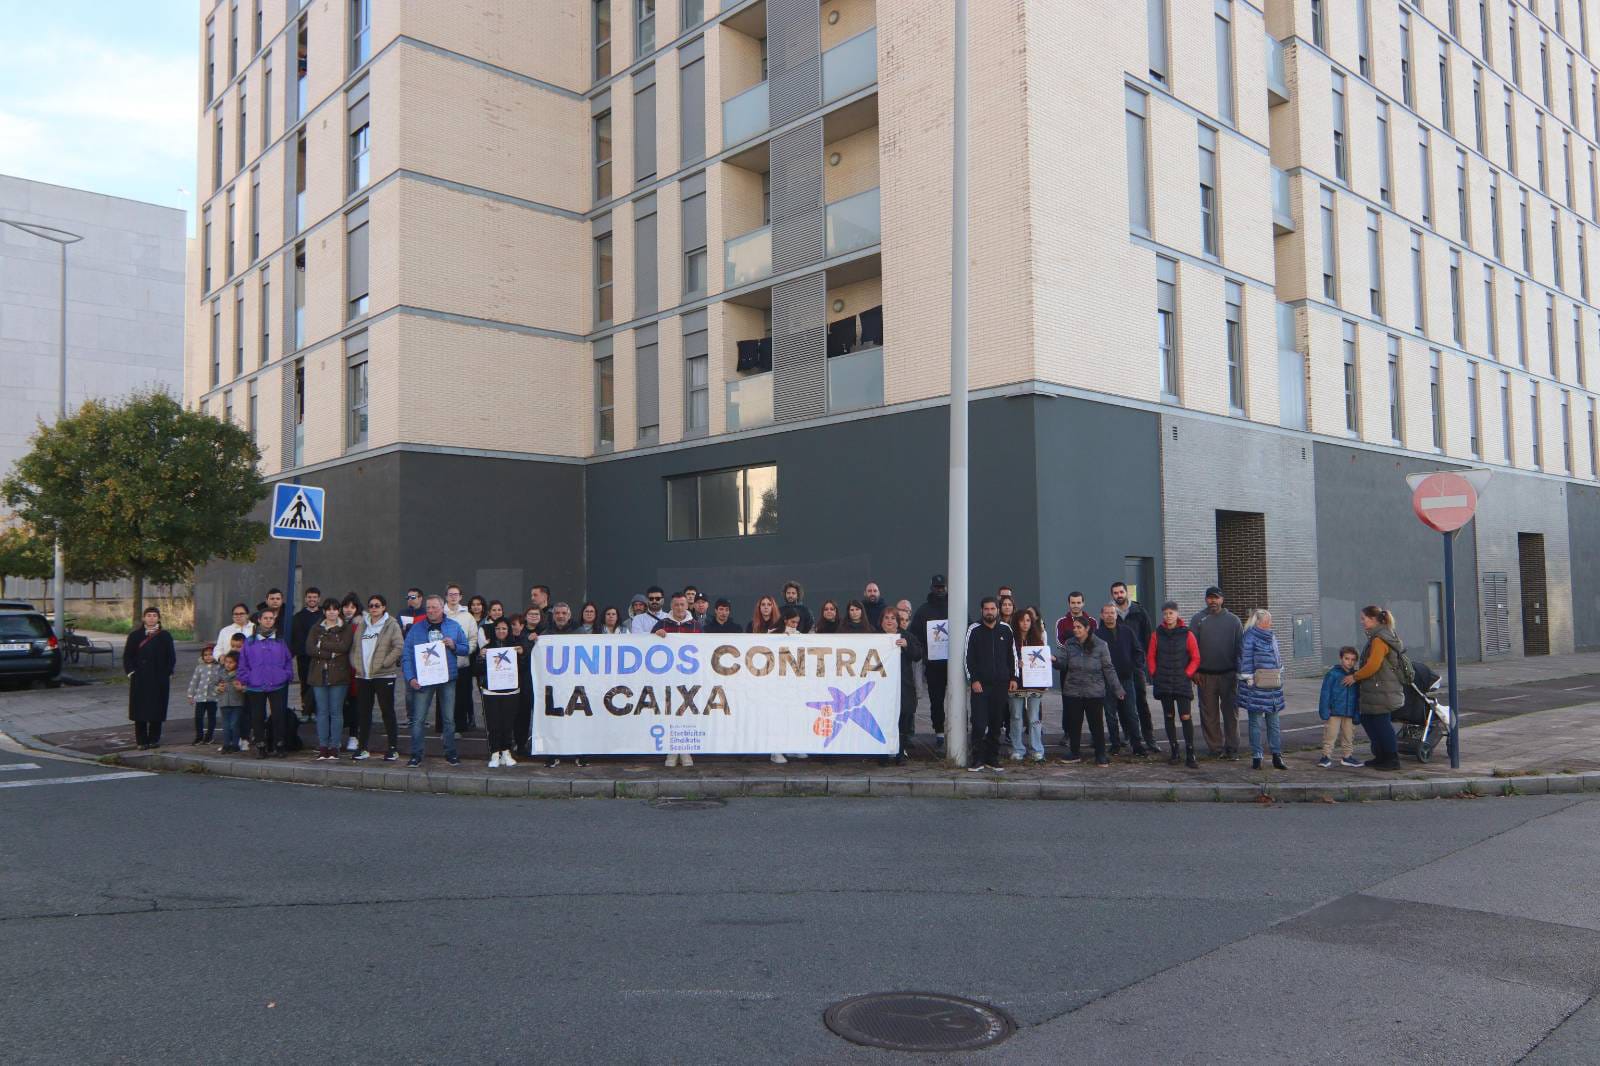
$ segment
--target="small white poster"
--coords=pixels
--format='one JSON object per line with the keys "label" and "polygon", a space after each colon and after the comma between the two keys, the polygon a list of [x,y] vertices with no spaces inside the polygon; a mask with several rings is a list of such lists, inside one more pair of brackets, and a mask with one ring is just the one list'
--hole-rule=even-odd
{"label": "small white poster", "polygon": [[1021,646],[1019,650],[1021,661],[1021,687],[1025,689],[1050,689],[1052,685],[1052,663],[1049,649],[1043,646]]}
{"label": "small white poster", "polygon": [[949,625],[948,620],[931,620],[926,623],[927,633],[927,661],[948,661],[950,648]]}
{"label": "small white poster", "polygon": [[518,689],[518,657],[517,649],[510,647],[489,648],[484,652],[487,671],[487,690],[493,692],[510,692]]}
{"label": "small white poster", "polygon": [[449,682],[448,652],[442,640],[429,642],[416,646],[414,653],[417,682],[423,686],[443,684]]}

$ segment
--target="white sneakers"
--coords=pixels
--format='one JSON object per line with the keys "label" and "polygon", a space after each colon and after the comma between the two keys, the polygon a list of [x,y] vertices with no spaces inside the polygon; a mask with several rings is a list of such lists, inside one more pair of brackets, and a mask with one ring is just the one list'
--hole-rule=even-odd
{"label": "white sneakers", "polygon": [[354,752],[360,750],[358,741],[356,737],[352,736],[347,740],[346,750]]}
{"label": "white sneakers", "polygon": [[691,755],[687,753],[677,753],[666,756],[664,765],[667,767],[681,766],[687,768],[694,767],[693,759]]}
{"label": "white sneakers", "polygon": [[507,750],[500,753],[501,765],[504,767],[513,767],[517,765],[516,761],[513,757],[512,751]]}
{"label": "white sneakers", "polygon": [[773,764],[785,764],[789,761],[782,753],[773,753],[770,758]]}
{"label": "white sneakers", "polygon": [[488,767],[492,769],[501,767],[501,753],[497,751],[491,754],[488,763]]}

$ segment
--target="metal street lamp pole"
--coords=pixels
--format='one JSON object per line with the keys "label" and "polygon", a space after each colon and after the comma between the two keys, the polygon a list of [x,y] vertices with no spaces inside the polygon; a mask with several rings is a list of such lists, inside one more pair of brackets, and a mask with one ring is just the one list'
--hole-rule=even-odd
{"label": "metal street lamp pole", "polygon": [[[82,235],[51,226],[0,218],[0,223],[56,244],[60,254],[60,286],[58,384],[57,421],[63,420],[66,415],[66,394],[67,366],[66,355],[67,295],[67,246],[83,239]],[[65,641],[64,553],[60,534],[58,529],[54,545],[54,604],[55,628],[58,640]]]}
{"label": "metal street lamp pole", "polygon": [[968,418],[968,122],[967,103],[968,35],[967,0],[955,0],[952,208],[952,244],[950,442],[948,542],[948,610],[951,683],[947,684],[946,741],[949,762],[964,767],[969,759],[969,689],[965,674],[965,644],[968,598],[968,499],[969,477]]}

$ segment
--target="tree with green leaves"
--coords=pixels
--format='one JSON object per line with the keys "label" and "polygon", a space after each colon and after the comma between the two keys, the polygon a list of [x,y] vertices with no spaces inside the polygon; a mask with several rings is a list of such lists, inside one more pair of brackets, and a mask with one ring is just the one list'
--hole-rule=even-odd
{"label": "tree with green leaves", "polygon": [[0,530],[0,596],[5,595],[5,583],[8,577],[27,579],[47,579],[53,576],[53,548],[50,542],[39,537],[27,526],[15,525]]}
{"label": "tree with green leaves", "polygon": [[249,516],[266,495],[266,488],[257,471],[260,453],[243,428],[185,408],[163,391],[137,394],[115,404],[91,399],[76,413],[36,432],[31,450],[0,485],[0,498],[43,539],[61,533],[69,575],[92,575],[101,580],[124,576],[133,580],[134,618],[142,612],[144,582],[185,583],[196,567],[212,559],[249,560],[266,535],[265,524]]}

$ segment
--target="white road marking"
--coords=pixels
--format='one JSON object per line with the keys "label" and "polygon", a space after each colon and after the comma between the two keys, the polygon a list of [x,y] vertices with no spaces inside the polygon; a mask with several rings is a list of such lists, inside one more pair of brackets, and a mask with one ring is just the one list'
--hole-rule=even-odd
{"label": "white road marking", "polygon": [[1580,686],[1565,688],[1563,691],[1571,692],[1576,691],[1588,691],[1595,687],[1591,685],[1587,685],[1585,686]]}
{"label": "white road marking", "polygon": [[1527,694],[1515,695],[1493,699],[1491,702],[1505,702],[1529,698]]}
{"label": "white road marking", "polygon": [[126,771],[101,774],[91,774],[67,777],[46,778],[0,782],[0,789],[19,788],[26,787],[91,783],[137,778],[156,777],[155,773],[140,771]]}
{"label": "white road marking", "polygon": [[0,764],[0,772],[9,772],[37,770],[41,768],[39,764],[28,762],[13,764]]}

